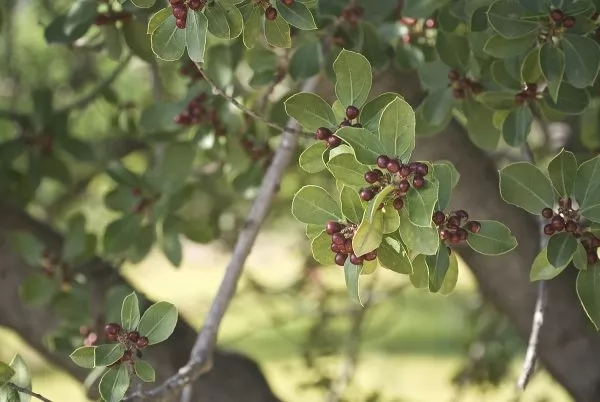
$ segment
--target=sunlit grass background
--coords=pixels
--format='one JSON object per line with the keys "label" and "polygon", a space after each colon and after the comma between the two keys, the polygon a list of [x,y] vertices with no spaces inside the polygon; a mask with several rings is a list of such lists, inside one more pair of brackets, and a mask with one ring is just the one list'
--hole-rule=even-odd
{"label": "sunlit grass background", "polygon": [[[466,307],[476,296],[473,282],[466,267],[461,267],[458,288],[452,295],[445,297],[410,288],[375,308],[369,317],[358,369],[350,390],[377,390],[389,400],[418,402],[423,401],[512,401],[514,396],[514,380],[518,373],[520,360],[514,362],[512,376],[502,386],[484,393],[470,388],[457,399],[450,380],[458,368],[464,352],[463,343],[470,333],[465,321]],[[302,389],[299,384],[312,379],[299,356],[299,344],[311,316],[299,314],[292,298],[282,297],[276,306],[264,304],[264,300],[250,292],[242,292],[241,296],[235,300],[222,328],[219,341],[222,346],[242,351],[258,361],[276,393],[286,401],[324,401],[323,392]],[[179,307],[181,314],[195,326],[199,327],[230,255],[217,245],[200,246],[188,244],[186,248],[184,265],[179,269],[173,269],[161,254],[155,253],[140,265],[128,267],[125,273],[149,296],[173,302]],[[303,260],[294,246],[300,238],[275,232],[262,234],[247,264],[249,273],[272,286],[283,286],[296,276]],[[0,359],[8,360],[13,353],[21,353],[34,370],[33,388],[55,401],[85,401],[82,387],[67,376],[50,367],[9,331],[0,329]],[[536,375],[521,401],[570,401],[569,397],[545,372]],[[336,267],[326,267],[321,269],[327,282],[343,284],[343,278]],[[289,324],[274,328],[270,316],[275,309],[279,316],[289,314]],[[406,277],[381,271],[380,276],[387,284],[400,284]],[[348,392],[349,401],[362,401]],[[330,362],[334,366],[339,360],[334,356]]]}

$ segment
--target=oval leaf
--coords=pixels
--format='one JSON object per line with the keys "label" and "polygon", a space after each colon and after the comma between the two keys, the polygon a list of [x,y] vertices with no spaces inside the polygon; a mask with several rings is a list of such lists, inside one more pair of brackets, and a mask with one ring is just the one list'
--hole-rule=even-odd
{"label": "oval leaf", "polygon": [[150,364],[143,360],[136,360],[134,363],[134,371],[136,375],[140,379],[145,382],[155,382],[155,371]]}
{"label": "oval leaf", "polygon": [[95,352],[96,346],[84,346],[78,348],[73,352],[70,355],[71,360],[80,367],[90,369],[95,367]]}
{"label": "oval leaf", "polygon": [[572,233],[566,232],[560,232],[562,233],[557,233],[551,236],[548,242],[547,249],[548,249],[547,256],[549,263],[556,268],[564,267],[570,262],[577,248],[578,243]]}
{"label": "oval leaf", "polygon": [[574,154],[569,151],[567,151],[563,148],[559,154],[552,159],[548,166],[548,171],[549,177],[556,191],[563,196],[569,196],[572,192],[577,173],[577,161]]}
{"label": "oval leaf", "polygon": [[337,120],[331,106],[319,96],[311,93],[299,93],[292,96],[285,101],[285,108],[287,115],[295,119],[308,131],[315,132],[318,128],[323,127],[327,128],[334,132],[337,127]]}
{"label": "oval leaf", "polygon": [[177,323],[178,315],[177,309],[173,304],[162,301],[154,304],[147,309],[141,318],[138,328],[139,335],[148,337],[149,345],[151,345],[165,341],[173,332]]}
{"label": "oval leaf", "polygon": [[126,364],[120,364],[107,370],[100,380],[99,387],[100,394],[103,400],[107,402],[118,402],[122,400],[130,385],[130,380],[128,368]]}
{"label": "oval leaf", "polygon": [[140,319],[140,314],[138,298],[135,292],[128,294],[123,301],[121,312],[121,324],[123,328],[129,331],[136,329],[139,323]]}
{"label": "oval leaf", "polygon": [[485,221],[479,221],[481,225],[481,230],[477,233],[473,233],[469,232],[467,239],[469,246],[475,251],[481,254],[488,255],[499,255],[507,253],[514,249],[517,245],[517,239],[511,234],[510,229],[500,222],[483,220]]}
{"label": "oval leaf", "polygon": [[333,69],[336,77],[335,90],[337,98],[345,108],[352,105],[359,108],[366,102],[372,86],[372,73],[370,64],[366,58],[361,54],[343,49],[339,54],[333,64]]}
{"label": "oval leaf", "polygon": [[311,185],[301,188],[295,195],[292,202],[292,213],[296,219],[303,223],[310,224],[324,225],[330,220],[338,221],[341,220],[341,214],[340,207],[330,194],[326,190],[321,187]]}
{"label": "oval leaf", "polygon": [[555,197],[553,187],[549,180],[540,169],[528,162],[520,162],[511,164],[500,170],[500,192],[503,199],[508,203],[518,206],[535,215],[539,215],[544,208],[553,206]]}

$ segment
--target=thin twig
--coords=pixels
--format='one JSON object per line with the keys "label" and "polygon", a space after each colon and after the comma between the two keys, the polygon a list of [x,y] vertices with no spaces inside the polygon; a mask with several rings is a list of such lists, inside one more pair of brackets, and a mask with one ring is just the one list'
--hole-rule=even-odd
{"label": "thin twig", "polygon": [[[537,359],[540,330],[543,324],[544,318],[544,314],[547,303],[547,297],[546,284],[543,280],[538,282],[537,296],[529,340],[522,371],[517,381],[517,387],[519,391],[524,391],[530,380],[534,371]],[[545,223],[540,216],[538,219],[539,223],[540,239],[538,252],[544,249],[547,244],[547,238],[544,233],[543,228]],[[534,164],[534,158],[532,149],[527,142],[523,147],[523,156],[526,161]]]}
{"label": "thin twig", "polygon": [[125,69],[132,57],[132,53],[129,53],[115,68],[111,74],[107,76],[104,80],[99,83],[97,87],[88,94],[66,106],[59,111],[64,112],[77,109],[82,109],[86,107],[90,104],[107,88],[114,82]]}
{"label": "thin twig", "polygon": [[25,388],[19,386],[13,383],[9,382],[7,385],[18,392],[26,394],[45,402],[53,402],[49,399],[48,399],[40,394],[34,392]]}
{"label": "thin twig", "polygon": [[[232,256],[203,325],[191,352],[189,361],[177,373],[155,388],[142,392],[138,392],[124,399],[124,401],[140,400],[150,398],[155,401],[162,401],[180,392],[186,385],[190,384],[200,376],[210,370],[212,363],[212,354],[214,350],[220,325],[234,296],[247,258],[253,246],[261,226],[270,210],[284,172],[291,160],[298,143],[297,129],[292,132],[284,132],[280,143],[276,151],[272,162],[266,172],[259,191],[247,216],[244,227],[240,232]],[[306,92],[311,92],[315,90],[318,82],[318,75],[306,81],[301,91]],[[297,124],[291,118],[289,123],[292,127]]]}
{"label": "thin twig", "polygon": [[262,122],[268,126],[281,131],[284,132],[296,134],[303,134],[312,135],[309,133],[305,133],[299,128],[295,128],[290,125],[283,127],[276,123],[270,121],[263,116],[250,109],[228,94],[215,83],[206,73],[199,63],[195,63],[198,70],[208,84],[212,87],[215,92],[246,114],[251,117]]}

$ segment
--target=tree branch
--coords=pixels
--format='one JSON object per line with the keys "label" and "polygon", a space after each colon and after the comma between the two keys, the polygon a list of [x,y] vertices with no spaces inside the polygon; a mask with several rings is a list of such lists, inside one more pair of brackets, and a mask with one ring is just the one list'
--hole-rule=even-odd
{"label": "tree branch", "polygon": [[29,395],[38,399],[44,402],[52,402],[51,400],[46,398],[40,394],[34,392],[25,388],[19,386],[13,383],[10,382],[6,385],[8,385],[8,387],[13,389],[20,393],[23,393]]}
{"label": "tree branch", "polygon": [[212,87],[215,92],[228,101],[240,110],[253,118],[262,122],[268,126],[283,132],[298,134],[312,135],[313,134],[302,131],[299,127],[295,128],[289,126],[283,127],[275,123],[270,121],[263,116],[255,112],[251,109],[245,106],[233,97],[226,94],[224,90],[219,87],[206,73],[199,63],[195,63],[198,70],[206,82]]}
{"label": "tree branch", "polygon": [[[533,317],[532,326],[522,371],[517,381],[517,387],[519,391],[524,391],[528,384],[531,378],[535,368],[535,364],[537,360],[537,353],[541,328],[544,320],[544,314],[547,303],[547,297],[546,284],[543,280],[538,282],[537,295]],[[540,237],[539,246],[539,251],[543,250],[547,243],[547,238],[543,230],[545,223],[541,217],[538,217]],[[534,159],[533,152],[527,141],[523,146],[523,155],[525,160],[534,164]]]}
{"label": "tree branch", "polygon": [[[292,158],[298,142],[298,124],[291,118],[288,124],[292,127],[294,131],[285,131],[271,163],[265,174],[258,194],[247,217],[244,227],[241,231],[233,251],[232,258],[227,267],[224,276],[213,301],[202,328],[196,339],[187,364],[183,367],[177,373],[162,384],[153,389],[143,392],[137,392],[123,400],[131,401],[151,398],[156,401],[162,401],[177,393],[200,376],[209,371],[212,365],[212,354],[214,350],[220,325],[234,295],[247,258],[257,237],[258,232],[268,213],[276,193],[278,192],[281,179]],[[306,81],[301,92],[313,92],[317,87],[318,75]]]}
{"label": "tree branch", "polygon": [[125,69],[132,58],[132,53],[128,53],[126,57],[120,62],[110,75],[107,76],[104,80],[99,83],[97,87],[88,94],[66,106],[59,111],[64,112],[76,109],[81,109],[86,107],[90,104],[108,87],[112,84]]}

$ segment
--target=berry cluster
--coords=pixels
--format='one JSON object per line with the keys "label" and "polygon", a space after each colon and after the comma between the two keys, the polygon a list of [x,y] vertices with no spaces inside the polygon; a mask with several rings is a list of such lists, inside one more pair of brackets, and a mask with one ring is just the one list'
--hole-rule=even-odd
{"label": "berry cluster", "polygon": [[403,198],[412,186],[416,189],[422,188],[426,185],[425,177],[428,173],[429,168],[426,164],[418,162],[412,162],[408,164],[403,164],[397,159],[391,158],[385,155],[380,155],[376,161],[377,166],[382,169],[387,170],[387,174],[380,169],[376,169],[366,172],[364,176],[366,182],[372,185],[371,186],[360,190],[360,196],[362,200],[369,201],[387,185],[392,184],[395,188],[392,194],[394,197],[393,204],[394,208],[398,210],[402,209],[404,202]]}
{"label": "berry cluster", "polygon": [[113,25],[119,21],[127,22],[131,20],[133,16],[132,13],[126,12],[109,12],[111,13],[98,14],[93,23],[98,26],[109,25]]}
{"label": "berry cluster", "polygon": [[415,39],[423,38],[425,39],[430,36],[429,31],[437,28],[437,23],[435,19],[430,18],[419,20],[415,18],[407,17],[402,17],[401,12],[402,11],[398,11],[398,20],[400,23],[408,28],[409,32],[405,34],[401,37],[403,43],[407,44],[415,41]]}
{"label": "berry cluster", "polygon": [[132,211],[135,214],[142,214],[149,210],[158,200],[160,197],[160,195],[149,195],[143,194],[143,191],[139,188],[136,187],[132,189],[132,195],[139,198],[139,201],[133,206]]}
{"label": "berry cluster", "polygon": [[464,99],[468,90],[475,94],[480,94],[483,90],[483,86],[479,83],[472,80],[466,77],[462,77],[456,70],[451,70],[448,75],[448,78],[453,89],[453,97],[456,99]]}
{"label": "berry cluster", "polygon": [[356,26],[364,15],[364,9],[361,5],[354,4],[350,3],[342,10],[341,14],[341,18],[346,21],[350,23],[351,25]]}
{"label": "berry cluster", "polygon": [[118,342],[125,346],[125,352],[119,361],[114,364],[132,360],[134,351],[138,357],[141,357],[141,353],[140,349],[143,349],[147,347],[149,343],[149,338],[142,336],[136,331],[127,331],[118,324],[116,323],[110,323],[105,325],[104,330],[106,339],[111,342]]}
{"label": "berry cluster", "polygon": [[562,10],[558,9],[553,9],[550,13],[550,18],[556,28],[561,26],[567,29],[571,28],[575,25],[576,21],[575,17],[571,16],[565,16]]}
{"label": "berry cluster", "polygon": [[217,110],[206,104],[208,99],[207,95],[205,93],[201,93],[190,101],[184,111],[174,117],[174,122],[179,125],[188,127],[202,123],[209,123],[214,129],[217,136],[224,136],[226,132],[225,128],[220,118]]}
{"label": "berry cluster", "polygon": [[[325,142],[330,149],[334,148],[342,144],[342,141],[339,137],[335,136],[331,130],[325,127],[321,127],[316,130],[314,137],[317,140],[321,140]],[[352,121],[358,118],[360,111],[357,107],[351,105],[346,108],[346,117],[339,125],[339,127],[345,127],[349,126],[358,128],[362,127],[359,123],[355,122],[353,125]]]}
{"label": "berry cluster", "polygon": [[168,0],[172,7],[172,14],[176,20],[176,26],[180,29],[185,29],[186,25],[187,18],[188,8],[194,11],[201,10],[206,4],[208,0]]}
{"label": "berry cluster", "polygon": [[191,79],[191,82],[194,82],[203,78],[203,77],[196,65],[193,62],[190,61],[186,62],[180,67],[179,72],[182,75]]}
{"label": "berry cluster", "polygon": [[41,154],[45,156],[52,156],[54,149],[54,137],[51,135],[37,135],[29,133],[23,133],[20,137],[20,139],[25,145],[29,149],[38,151]]}
{"label": "berry cluster", "polygon": [[361,265],[365,261],[373,261],[377,256],[376,250],[370,252],[362,256],[357,256],[354,252],[352,244],[352,239],[357,227],[355,224],[343,224],[333,221],[329,221],[326,226],[326,233],[332,236],[331,250],[335,253],[335,263],[340,266],[344,266],[347,259],[350,258],[350,262],[355,265]]}
{"label": "berry cluster", "polygon": [[587,262],[591,265],[596,264],[599,260],[598,254],[598,250],[600,247],[600,239],[589,232],[582,233],[581,242],[585,249],[587,254]]}
{"label": "berry cluster", "polygon": [[537,99],[537,97],[538,87],[536,83],[527,83],[525,89],[515,95],[515,103],[519,105],[521,105],[525,102],[529,100],[533,100]]}
{"label": "berry cluster", "polygon": [[[277,9],[271,5],[270,1],[268,0],[256,0],[257,5],[261,5],[264,9],[264,14],[266,19],[270,21],[273,21],[277,19],[278,15]],[[290,6],[294,4],[295,0],[282,0],[282,1],[286,6]]]}
{"label": "berry cluster", "polygon": [[243,137],[240,141],[241,145],[244,150],[250,157],[254,161],[258,161],[264,158],[264,166],[265,168],[269,166],[271,162],[274,155],[273,151],[267,142],[263,142],[261,143],[255,140],[254,141],[247,137]]}
{"label": "berry cluster", "polygon": [[432,216],[432,221],[438,228],[440,239],[452,244],[457,244],[468,239],[469,232],[474,233],[478,233],[481,228],[481,224],[476,221],[469,221],[469,217],[467,212],[463,210],[458,210],[448,216],[442,211],[436,211]]}
{"label": "berry cluster", "polygon": [[542,217],[551,221],[544,226],[543,230],[546,235],[550,236],[557,232],[565,231],[574,234],[576,238],[581,236],[578,232],[579,226],[578,227],[579,214],[572,207],[572,202],[571,198],[559,198],[559,208],[557,214],[550,208],[544,208],[541,212]]}

